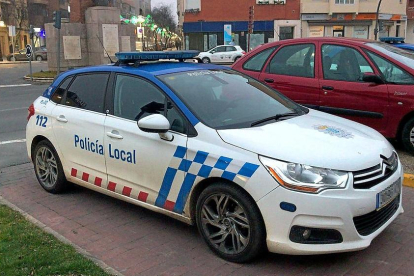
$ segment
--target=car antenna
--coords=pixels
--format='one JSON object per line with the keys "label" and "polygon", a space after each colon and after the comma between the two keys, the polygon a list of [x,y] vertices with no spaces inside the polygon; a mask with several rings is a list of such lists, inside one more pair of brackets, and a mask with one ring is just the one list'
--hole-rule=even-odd
{"label": "car antenna", "polygon": [[105,52],[111,63],[114,63],[111,58],[107,51],[106,50],[103,44],[98,35],[96,35],[96,36],[101,44],[101,45]]}

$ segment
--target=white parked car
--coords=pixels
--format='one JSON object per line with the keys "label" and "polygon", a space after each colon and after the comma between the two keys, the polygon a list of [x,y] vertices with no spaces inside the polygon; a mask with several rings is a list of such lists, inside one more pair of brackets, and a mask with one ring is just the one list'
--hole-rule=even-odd
{"label": "white parked car", "polygon": [[[158,54],[151,52],[148,57],[145,53],[118,54],[119,62],[115,65],[108,65],[71,70],[61,74],[47,90],[30,106],[26,134],[28,155],[33,162],[35,173],[40,184],[47,192],[58,193],[67,188],[69,181],[96,191],[170,216],[190,224],[196,224],[203,239],[214,252],[226,260],[238,262],[248,261],[267,249],[272,252],[288,254],[318,254],[351,251],[366,248],[403,210],[401,203],[401,191],[403,168],[392,145],[377,131],[355,122],[303,107],[254,79],[223,66],[181,62],[142,63],[137,67],[135,60],[156,59]],[[196,56],[186,53],[161,53],[162,58],[172,57],[182,59]]]}
{"label": "white parked car", "polygon": [[199,62],[206,63],[232,63],[244,55],[245,55],[245,51],[239,46],[225,45],[221,45],[213,48],[205,52],[201,52],[196,58]]}

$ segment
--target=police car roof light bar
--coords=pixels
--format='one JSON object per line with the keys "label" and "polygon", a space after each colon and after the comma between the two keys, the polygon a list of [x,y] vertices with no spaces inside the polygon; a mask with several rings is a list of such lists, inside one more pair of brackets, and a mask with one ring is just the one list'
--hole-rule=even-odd
{"label": "police car roof light bar", "polygon": [[199,53],[199,51],[191,50],[185,51],[170,51],[166,52],[160,51],[138,52],[120,52],[115,54],[118,60],[116,65],[132,63],[137,64],[142,61],[155,61],[164,59],[167,60],[176,60],[183,61],[186,59],[192,59],[196,57]]}

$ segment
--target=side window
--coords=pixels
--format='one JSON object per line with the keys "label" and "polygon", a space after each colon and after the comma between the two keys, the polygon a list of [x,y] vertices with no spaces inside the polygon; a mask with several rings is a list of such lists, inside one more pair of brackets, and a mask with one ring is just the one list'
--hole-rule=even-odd
{"label": "side window", "polygon": [[[187,123],[175,106],[170,101],[166,102],[166,98],[162,92],[158,88],[148,81],[135,77],[123,75],[118,75],[116,79],[114,102],[114,115],[120,117],[131,120],[137,121],[140,119],[152,114],[164,114],[169,121],[171,126],[171,130],[182,133],[186,133],[186,129]],[[167,111],[165,112],[165,105],[167,105]]]}
{"label": "side window", "polygon": [[167,106],[166,117],[169,121],[170,122],[171,130],[175,131],[180,133],[187,134],[187,121],[183,117],[181,114],[173,104],[169,101],[168,100]]}
{"label": "side window", "polygon": [[326,44],[322,46],[322,62],[324,79],[329,80],[334,80],[355,82],[362,81],[362,77],[363,73],[373,73],[373,70],[366,59],[354,48],[335,45],[328,45]]}
{"label": "side window", "polygon": [[116,79],[114,102],[114,115],[123,118],[137,121],[140,119],[152,114],[164,114],[165,101],[165,97],[159,89],[149,82],[139,78],[125,75],[118,75]]}
{"label": "side window", "polygon": [[224,46],[219,46],[221,47],[217,47],[215,50],[215,53],[221,52],[225,52],[226,51],[226,47]]}
{"label": "side window", "polygon": [[79,108],[97,112],[103,112],[104,100],[107,84],[109,77],[109,73],[94,73],[92,74],[78,75],[72,83],[66,93],[66,98],[65,105]]}
{"label": "side window", "polygon": [[296,45],[286,46],[280,49],[274,56],[269,64],[268,71],[269,73],[274,74],[294,76],[312,78],[314,77],[314,64],[315,48],[314,44],[302,44],[300,45]]}
{"label": "side window", "polygon": [[72,79],[72,77],[69,77],[62,81],[60,85],[53,94],[51,98],[52,101],[58,104],[61,104],[62,100],[63,97],[66,90]]}
{"label": "side window", "polygon": [[414,78],[408,73],[399,67],[387,60],[369,51],[367,51],[368,54],[373,61],[381,72],[384,78],[387,83],[400,84],[414,84]]}
{"label": "side window", "polygon": [[244,70],[253,71],[261,71],[266,61],[276,48],[277,47],[273,47],[260,52],[252,57],[246,62],[243,64],[243,68]]}
{"label": "side window", "polygon": [[231,46],[226,46],[226,51],[229,52],[233,51],[237,51],[235,47]]}

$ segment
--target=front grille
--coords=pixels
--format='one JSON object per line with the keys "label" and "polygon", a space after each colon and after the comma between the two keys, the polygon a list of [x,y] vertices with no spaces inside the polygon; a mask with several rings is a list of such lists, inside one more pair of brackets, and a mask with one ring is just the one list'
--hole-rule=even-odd
{"label": "front grille", "polygon": [[390,219],[394,215],[397,210],[399,206],[400,200],[400,194],[394,200],[384,207],[379,210],[376,210],[367,214],[353,218],[354,223],[357,230],[360,235],[365,236],[370,235],[378,229]]}
{"label": "front grille", "polygon": [[354,181],[354,185],[353,185],[355,189],[368,189],[382,182],[391,176],[398,168],[398,159],[395,152],[388,158],[381,155],[381,163],[373,167],[355,172],[353,172]]}

